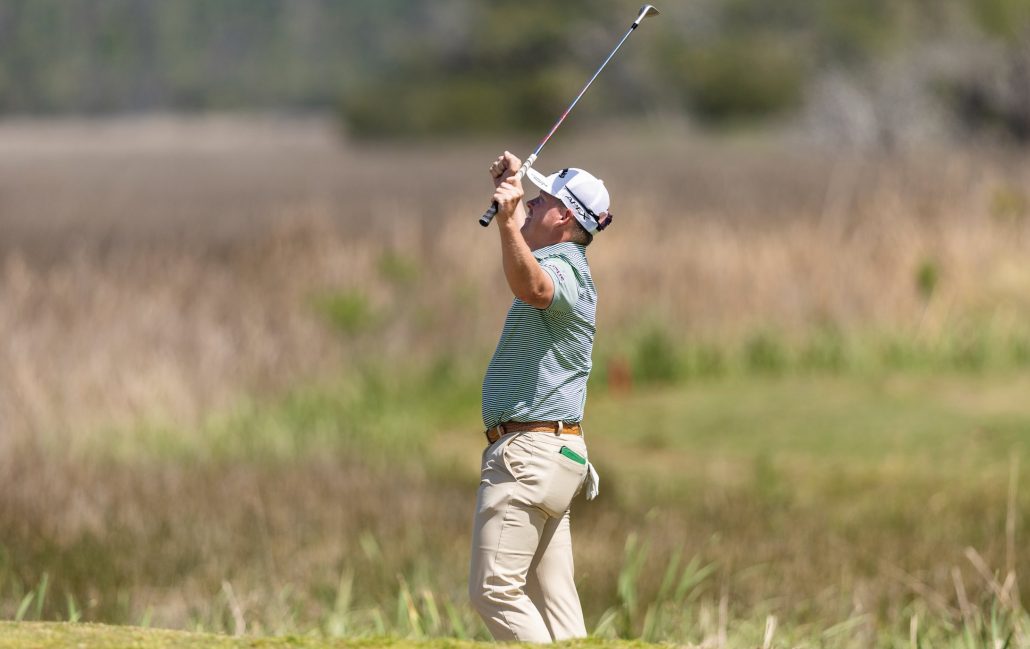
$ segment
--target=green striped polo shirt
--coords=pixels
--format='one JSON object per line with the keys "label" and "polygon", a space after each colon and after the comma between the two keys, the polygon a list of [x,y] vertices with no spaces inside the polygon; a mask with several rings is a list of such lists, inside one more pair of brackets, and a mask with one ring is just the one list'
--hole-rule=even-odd
{"label": "green striped polo shirt", "polygon": [[565,242],[535,250],[533,254],[553,280],[554,296],[549,307],[538,309],[516,298],[509,310],[499,342],[487,369],[482,389],[482,414],[485,427],[490,428],[507,421],[549,421],[580,422],[583,417],[595,330],[596,295],[583,245]]}

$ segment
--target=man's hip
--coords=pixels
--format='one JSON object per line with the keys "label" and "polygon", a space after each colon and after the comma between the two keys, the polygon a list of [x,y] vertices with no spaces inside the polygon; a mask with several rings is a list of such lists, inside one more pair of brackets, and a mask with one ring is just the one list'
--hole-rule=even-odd
{"label": "man's hip", "polygon": [[505,435],[485,450],[480,487],[509,484],[513,489],[512,496],[521,503],[538,508],[551,517],[561,516],[569,507],[573,498],[582,488],[588,472],[587,451],[584,438],[580,435],[522,431]]}

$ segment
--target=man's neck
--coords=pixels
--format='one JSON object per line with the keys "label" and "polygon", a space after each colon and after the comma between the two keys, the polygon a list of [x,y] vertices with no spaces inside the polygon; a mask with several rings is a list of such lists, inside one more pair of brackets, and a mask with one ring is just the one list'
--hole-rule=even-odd
{"label": "man's neck", "polygon": [[531,246],[531,250],[535,252],[537,250],[561,243],[569,242],[572,241],[571,237],[571,233],[566,231],[561,233],[561,236],[555,240],[552,240],[535,246]]}

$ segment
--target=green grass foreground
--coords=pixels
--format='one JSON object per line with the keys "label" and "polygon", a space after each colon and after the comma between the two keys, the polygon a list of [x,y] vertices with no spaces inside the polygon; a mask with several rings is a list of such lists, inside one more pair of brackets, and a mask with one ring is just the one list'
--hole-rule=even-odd
{"label": "green grass foreground", "polygon": [[[356,639],[326,639],[313,636],[255,637],[236,638],[223,635],[126,626],[76,623],[20,623],[0,622],[0,649],[44,649],[73,647],[95,649],[131,648],[136,649],[274,649],[278,648],[307,649],[344,647],[353,648],[389,647],[393,649],[421,648],[442,649],[464,649],[485,645],[481,642],[442,638],[431,640],[414,640],[389,637],[380,637]],[[630,649],[654,645],[637,641],[612,641],[592,638],[561,643],[565,647],[586,647]]]}
{"label": "green grass foreground", "polygon": [[396,649],[430,645],[439,649],[456,649],[475,646],[476,642],[445,639],[433,641],[402,640],[388,637],[345,640],[341,639],[331,640],[308,636],[262,637],[247,637],[235,638],[224,635],[126,626],[74,623],[0,623],[0,649],[42,649],[76,647],[103,649],[125,648],[144,649],[236,649],[253,648],[272,649],[276,648],[307,649],[339,647],[392,647]]}
{"label": "green grass foreground", "polygon": [[[0,649],[50,649],[74,647],[80,649],[329,649],[345,647],[359,649],[386,647],[393,649],[471,649],[477,647],[511,647],[536,645],[474,641],[451,638],[415,639],[386,636],[342,639],[328,639],[314,635],[294,635],[274,637],[232,637],[220,634],[83,623],[0,622]],[[768,648],[780,646],[803,647],[846,647],[855,645],[844,638],[818,634],[808,638],[775,638],[767,624],[763,638],[731,636],[720,639],[717,644],[705,643],[698,645],[590,638],[555,643],[555,647],[605,649],[643,649],[649,647],[759,647]],[[976,636],[967,631],[938,634],[931,640],[920,634],[879,637],[875,645],[885,647],[953,647],[957,649],[1019,649],[1030,645],[1010,634],[1004,637]]]}

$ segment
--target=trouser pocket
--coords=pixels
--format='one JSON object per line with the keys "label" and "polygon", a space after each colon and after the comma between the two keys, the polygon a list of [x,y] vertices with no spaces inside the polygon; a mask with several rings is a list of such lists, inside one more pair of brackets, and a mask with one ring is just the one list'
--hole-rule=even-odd
{"label": "trouser pocket", "polygon": [[572,500],[582,487],[587,472],[585,450],[580,443],[574,448],[559,437],[528,434],[520,434],[507,443],[502,450],[502,456],[509,471],[520,485],[520,494],[527,504],[538,507],[551,517],[561,517],[569,507]]}

